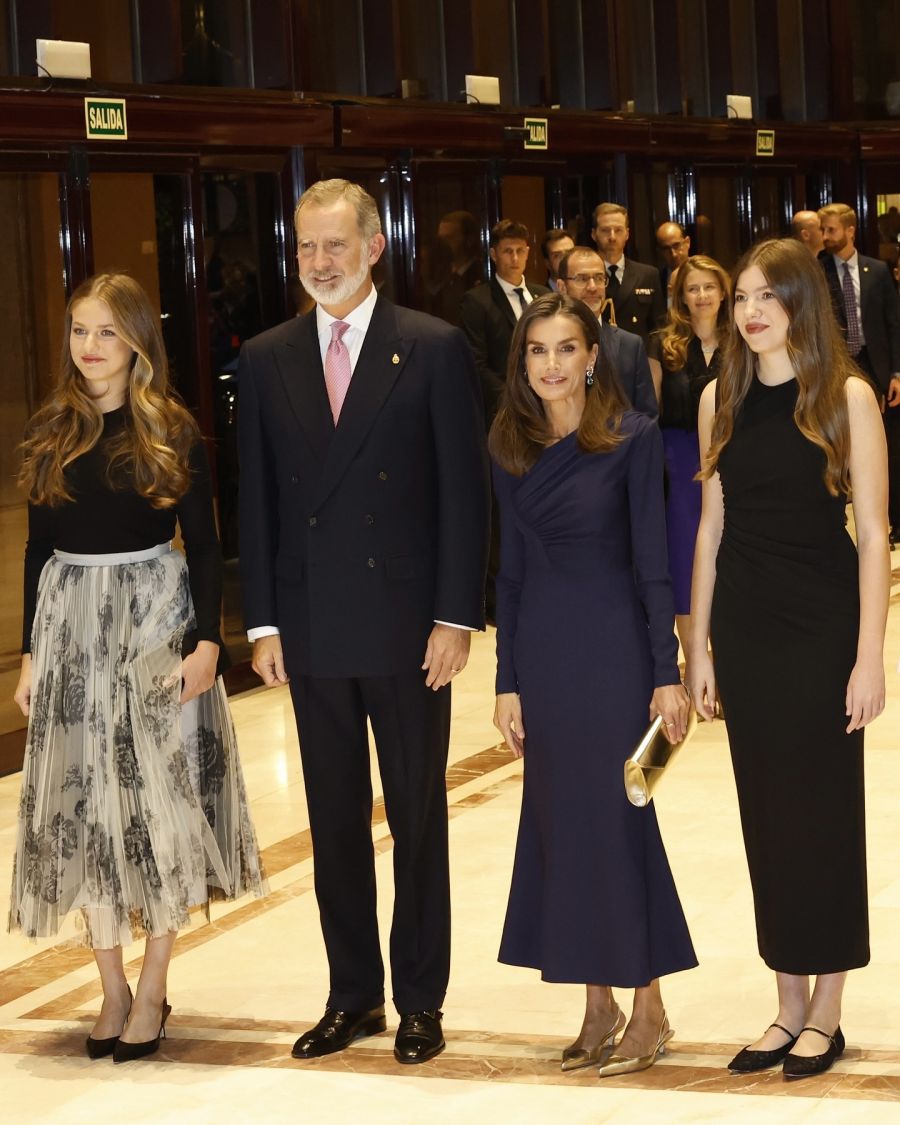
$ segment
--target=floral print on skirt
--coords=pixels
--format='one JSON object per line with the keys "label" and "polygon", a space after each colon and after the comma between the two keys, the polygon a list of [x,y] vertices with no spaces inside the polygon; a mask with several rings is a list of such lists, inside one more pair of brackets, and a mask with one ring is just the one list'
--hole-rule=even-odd
{"label": "floral print on skirt", "polygon": [[194,621],[185,558],[165,545],[144,561],[95,565],[121,556],[72,557],[57,552],[42,572],[32,637],[32,692],[8,927],[35,938],[56,935],[65,916],[78,911],[84,926],[84,942],[94,948],[110,948],[187,927],[191,908],[202,907],[208,920],[210,900],[231,899],[250,891],[259,896],[267,891],[241,773],[234,730],[221,678],[205,694],[181,706],[181,640]]}

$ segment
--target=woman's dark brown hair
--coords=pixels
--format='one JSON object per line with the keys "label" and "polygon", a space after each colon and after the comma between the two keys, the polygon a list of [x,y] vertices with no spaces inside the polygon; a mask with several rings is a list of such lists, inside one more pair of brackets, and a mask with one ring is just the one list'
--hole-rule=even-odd
{"label": "woman's dark brown hair", "polygon": [[[849,466],[850,436],[845,384],[848,377],[860,373],[850,359],[836,323],[823,269],[804,247],[794,239],[767,240],[752,247],[734,267],[732,293],[745,270],[757,266],[788,317],[787,352],[797,380],[799,394],[793,417],[802,434],[825,452],[824,482],[831,495],[850,494]],[[705,480],[715,472],[721,452],[732,436],[735,419],[755,377],[759,361],[740,334],[732,318],[717,385],[719,402],[713,422],[710,447],[705,457],[700,477]]]}
{"label": "woman's dark brown hair", "polygon": [[489,451],[499,465],[509,473],[520,476],[534,465],[543,450],[555,439],[541,401],[528,382],[525,359],[530,327],[537,321],[564,315],[578,324],[588,350],[598,346],[592,385],[586,385],[586,399],[576,438],[579,448],[586,453],[610,452],[622,439],[619,430],[623,413],[629,408],[626,397],[600,343],[600,328],[597,318],[583,302],[559,293],[551,293],[534,300],[519,319],[510,347],[505,386],[500,407],[489,434]]}

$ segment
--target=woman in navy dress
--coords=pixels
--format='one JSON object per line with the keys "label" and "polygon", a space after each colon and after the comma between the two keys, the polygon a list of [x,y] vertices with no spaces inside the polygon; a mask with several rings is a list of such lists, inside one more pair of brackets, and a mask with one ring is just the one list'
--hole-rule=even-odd
{"label": "woman in navy dress", "polygon": [[[760,955],[776,975],[778,1010],[774,1023],[730,1062],[730,1069],[746,1074],[782,1063],[785,1077],[797,1078],[826,1071],[845,1049],[839,1019],[846,972],[869,961],[866,873],[863,748],[864,728],[884,707],[883,643],[890,588],[886,450],[883,424],[873,389],[853,365],[833,320],[824,272],[799,242],[769,240],[753,247],[735,267],[734,321],[719,379],[704,392],[700,407],[700,432],[704,458],[703,509],[695,556],[688,677],[698,711],[712,720],[718,694],[723,703],[752,888]],[[846,532],[846,502],[852,496],[857,546]]]}
{"label": "woman in navy dress", "polygon": [[672,301],[667,320],[657,337],[662,367],[661,405],[659,422],[662,432],[668,483],[666,505],[667,545],[675,602],[676,627],[683,646],[687,645],[690,621],[690,596],[694,549],[701,511],[701,485],[695,478],[701,468],[697,424],[700,397],[706,385],[715,378],[729,319],[729,279],[721,264],[704,255],[693,255],[678,270],[672,288]]}
{"label": "woman in navy dress", "polygon": [[[696,960],[652,808],[638,809],[627,803],[622,765],[655,714],[661,713],[673,742],[684,735],[689,701],[680,683],[665,542],[662,441],[655,423],[629,409],[611,370],[603,363],[597,318],[579,301],[552,293],[533,302],[520,319],[511,345],[505,400],[489,436],[501,522],[501,567],[497,584],[498,666],[495,722],[515,755],[524,757],[524,793],[512,885],[499,960],[540,970],[545,981],[587,984],[587,1006],[581,1034],[563,1054],[563,1070],[600,1063],[600,1075],[650,1067],[671,1035],[657,978],[695,966]],[[615,1056],[610,1053],[626,1020],[611,992],[612,986],[636,990],[632,1016]]]}

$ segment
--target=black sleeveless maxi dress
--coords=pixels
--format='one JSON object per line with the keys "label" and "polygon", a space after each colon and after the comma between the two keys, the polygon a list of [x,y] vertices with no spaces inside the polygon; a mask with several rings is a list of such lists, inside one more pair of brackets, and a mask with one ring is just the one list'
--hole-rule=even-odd
{"label": "black sleeveless maxi dress", "polygon": [[736,418],[734,433],[719,459],[725,514],[711,614],[711,637],[716,675],[731,749],[754,902],[760,955],[772,970],[798,975],[834,973],[862,966],[869,960],[862,730],[846,735],[845,695],[856,656],[859,621],[858,558],[846,529],[845,498],[830,496],[823,481],[824,452],[800,433],[793,416],[798,390],[795,380],[771,388],[755,380]]}

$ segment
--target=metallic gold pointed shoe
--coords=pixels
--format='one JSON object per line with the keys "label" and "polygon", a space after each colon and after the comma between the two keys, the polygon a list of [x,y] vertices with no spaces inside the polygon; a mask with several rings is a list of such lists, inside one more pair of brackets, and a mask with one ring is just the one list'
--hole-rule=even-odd
{"label": "metallic gold pointed shoe", "polygon": [[665,1045],[674,1035],[674,1030],[670,1029],[667,1018],[664,1013],[658,1036],[657,1044],[651,1052],[645,1056],[633,1057],[618,1055],[613,1055],[603,1064],[598,1069],[598,1077],[604,1077],[641,1071],[647,1069],[653,1065],[659,1057],[665,1053]]}
{"label": "metallic gold pointed shoe", "polygon": [[565,1072],[579,1069],[594,1065],[600,1062],[604,1053],[613,1047],[617,1034],[625,1027],[626,1019],[623,1011],[619,1008],[614,1023],[604,1035],[600,1044],[596,1047],[591,1049],[579,1048],[572,1045],[564,1049],[562,1055],[561,1070]]}

